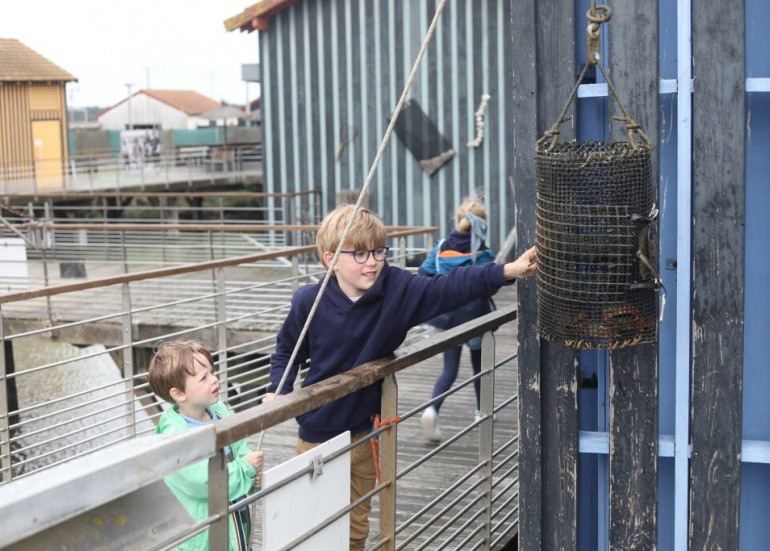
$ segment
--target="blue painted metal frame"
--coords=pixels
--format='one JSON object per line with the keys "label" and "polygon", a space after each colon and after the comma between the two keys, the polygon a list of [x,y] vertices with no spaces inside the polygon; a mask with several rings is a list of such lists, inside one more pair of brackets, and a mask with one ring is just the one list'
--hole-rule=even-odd
{"label": "blue painted metal frame", "polygon": [[[688,477],[689,445],[691,308],[690,304],[691,126],[692,77],[690,64],[677,61],[691,59],[690,36],[691,0],[660,0],[660,163],[660,273],[667,290],[667,305],[660,331],[660,386],[659,549],[688,549]],[[762,0],[746,0],[747,98],[746,246],[743,432],[741,488],[740,549],[770,549],[770,452],[770,400],[766,399],[770,381],[765,343],[770,330],[770,294],[764,288],[770,278],[770,257],[766,252],[770,236],[770,186],[768,182],[770,163],[767,147],[770,140],[770,57],[766,53],[770,40],[765,30],[770,18],[770,3]],[[607,549],[608,476],[607,463],[609,440],[607,432],[608,364],[606,353],[580,353],[580,374],[583,379],[597,378],[597,389],[583,388],[579,394],[580,437],[578,538],[580,549]],[[606,83],[582,85],[578,95],[578,139],[605,139],[608,125],[606,110]],[[576,2],[576,23],[580,32],[587,1]],[[578,66],[582,66],[584,47],[577,44]]]}

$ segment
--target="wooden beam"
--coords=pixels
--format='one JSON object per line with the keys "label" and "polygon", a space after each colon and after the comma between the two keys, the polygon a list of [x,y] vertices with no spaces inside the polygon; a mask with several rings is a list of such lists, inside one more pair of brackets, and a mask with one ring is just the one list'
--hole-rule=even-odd
{"label": "wooden beam", "polygon": [[[659,405],[658,382],[658,344],[654,343],[612,351],[610,355],[610,444],[609,463],[610,479],[609,548],[614,549],[655,549],[658,541],[658,421]],[[609,37],[609,71],[621,100],[631,116],[637,121],[656,147],[658,143],[659,94],[658,89],[658,6],[627,0],[618,0],[613,3],[612,20],[600,31]],[[656,148],[652,155],[651,184],[653,201],[658,204],[659,156]],[[612,122],[610,140],[627,141],[624,124]],[[610,95],[610,114],[615,116],[623,113]],[[655,243],[653,264],[657,265],[657,243]]]}
{"label": "wooden beam", "polygon": [[[518,336],[519,346],[518,369],[520,447],[519,454],[520,487],[519,530],[519,549],[541,549],[542,535],[541,519],[543,513],[542,488],[540,347],[536,330],[537,309],[536,300],[536,286],[534,278],[518,282],[517,293],[519,313]],[[532,207],[536,200],[532,154],[538,131],[537,125],[536,50],[535,44],[536,24],[536,0],[513,1],[507,0],[505,20],[510,26],[510,50],[519,52],[512,57],[511,97],[513,116],[512,130],[514,143],[522,145],[511,150],[511,165],[509,169],[514,185],[516,217],[517,247],[521,249],[535,240],[535,215]]]}
{"label": "wooden beam", "polygon": [[[520,501],[520,549],[576,549],[577,419],[575,353],[556,343],[540,342],[536,333],[536,287],[532,281],[519,282],[519,379],[521,496]],[[517,248],[522,250],[535,242],[535,214],[536,194],[534,166],[534,143],[558,115],[574,83],[574,9],[565,9],[564,3],[556,0],[542,0],[538,2],[510,2],[512,50],[517,52],[513,60],[512,98],[515,120],[513,126],[515,148],[512,153],[517,216]]]}
{"label": "wooden beam", "polygon": [[237,29],[250,32],[253,30],[267,30],[268,26],[267,20],[273,15],[286,9],[299,0],[263,0],[248,7],[241,13],[229,18],[224,21],[225,31],[230,32]]}
{"label": "wooden beam", "polygon": [[[690,549],[739,549],[739,525],[743,384],[744,338],[746,101],[745,88],[745,7],[743,2],[733,3],[728,11],[719,0],[700,0],[692,4],[693,97],[692,128],[693,144],[692,167],[692,261],[691,445],[689,519]],[[714,63],[713,59],[725,59],[723,63]]]}

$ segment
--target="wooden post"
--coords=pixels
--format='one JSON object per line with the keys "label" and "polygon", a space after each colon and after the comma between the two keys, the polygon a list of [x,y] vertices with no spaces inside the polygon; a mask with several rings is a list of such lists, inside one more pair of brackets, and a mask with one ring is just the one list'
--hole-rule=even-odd
{"label": "wooden post", "polygon": [[[536,287],[534,278],[518,283],[519,319],[519,413],[521,486],[520,509],[520,549],[576,549],[576,537],[577,393],[574,353],[557,344],[540,343],[536,331]],[[509,4],[513,56],[512,105],[514,111],[513,142],[518,145],[512,152],[516,207],[518,253],[535,243],[535,216],[536,192],[534,162],[534,144],[545,129],[549,128],[561,110],[574,84],[575,72],[573,5],[554,0],[526,1]],[[563,128],[562,140],[570,140],[571,129]]]}
{"label": "wooden post", "polygon": [[[612,351],[610,355],[610,400],[609,459],[610,481],[609,543],[610,549],[655,549],[657,545],[658,475],[658,344],[654,343]],[[652,185],[656,204],[659,178],[658,131],[659,104],[658,63],[658,6],[634,2],[630,0],[620,0],[612,3],[612,19],[602,27],[602,33],[609,36],[609,72],[621,100],[629,113],[640,125],[655,146],[652,155]],[[624,123],[612,122],[610,140],[627,141]],[[609,103],[611,116],[619,116],[623,113],[610,94]],[[655,256],[657,258],[657,243],[653,243]]]}
{"label": "wooden post", "polygon": [[[692,4],[693,67],[692,246],[692,334],[691,439],[689,548],[694,549],[739,549],[739,528],[744,342],[745,219],[745,147],[746,143],[745,66],[745,7],[743,2],[732,3],[727,11],[718,0],[700,0]],[[724,59],[724,63],[713,63],[718,57]]]}
{"label": "wooden post", "polygon": [[[379,441],[381,482],[388,484],[379,495],[380,503],[380,536],[385,542],[381,548],[387,551],[395,551],[396,507],[397,442],[397,424],[392,424],[389,429],[380,434]],[[381,414],[383,419],[392,419],[397,415],[398,407],[398,387],[395,375],[391,375],[383,379]]]}
{"label": "wooden post", "polygon": [[222,516],[218,519],[210,525],[208,537],[209,549],[228,549],[229,542],[228,499],[227,460],[224,449],[219,449],[216,455],[208,461],[208,515],[217,514]]}

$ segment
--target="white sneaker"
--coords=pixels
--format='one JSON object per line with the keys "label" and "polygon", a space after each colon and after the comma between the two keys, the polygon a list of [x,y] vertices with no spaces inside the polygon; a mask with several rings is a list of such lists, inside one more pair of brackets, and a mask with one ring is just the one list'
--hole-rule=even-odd
{"label": "white sneaker", "polygon": [[438,414],[433,406],[430,406],[424,410],[421,420],[424,437],[430,442],[439,442],[442,438],[438,420]]}

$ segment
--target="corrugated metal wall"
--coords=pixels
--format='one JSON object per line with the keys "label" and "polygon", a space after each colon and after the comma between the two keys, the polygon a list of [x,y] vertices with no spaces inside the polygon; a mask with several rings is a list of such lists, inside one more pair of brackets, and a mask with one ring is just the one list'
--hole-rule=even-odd
{"label": "corrugated metal wall", "polygon": [[6,181],[28,178],[32,178],[33,154],[33,148],[32,131],[30,122],[29,85],[20,83],[3,83],[0,87],[0,166],[2,170],[0,177]]}
{"label": "corrugated metal wall", "polygon": [[[334,206],[336,192],[363,186],[388,122],[436,9],[436,0],[394,0],[390,1],[322,0],[297,4],[271,18],[269,31],[260,33],[259,45],[263,74],[263,125],[265,141],[265,185],[268,192],[285,192],[321,188],[324,192],[324,213]],[[430,177],[424,172],[413,155],[394,134],[370,188],[370,206],[390,225],[439,225],[444,233],[452,228],[453,213],[463,197],[481,190],[490,213],[489,245],[498,250],[513,226],[514,218],[509,152],[513,149],[510,112],[511,68],[510,1],[479,1],[448,2],[408,98],[417,102],[454,149],[457,155]],[[484,140],[478,149],[465,146],[477,134],[474,115],[484,93],[492,97],[486,111]]]}
{"label": "corrugated metal wall", "polygon": [[9,193],[25,189],[29,181],[36,179],[35,162],[35,136],[33,136],[33,123],[43,121],[50,122],[48,133],[55,140],[56,146],[47,152],[48,157],[47,182],[55,187],[61,186],[61,167],[68,154],[68,148],[66,138],[66,104],[64,83],[37,83],[5,82],[0,85],[0,190]]}

